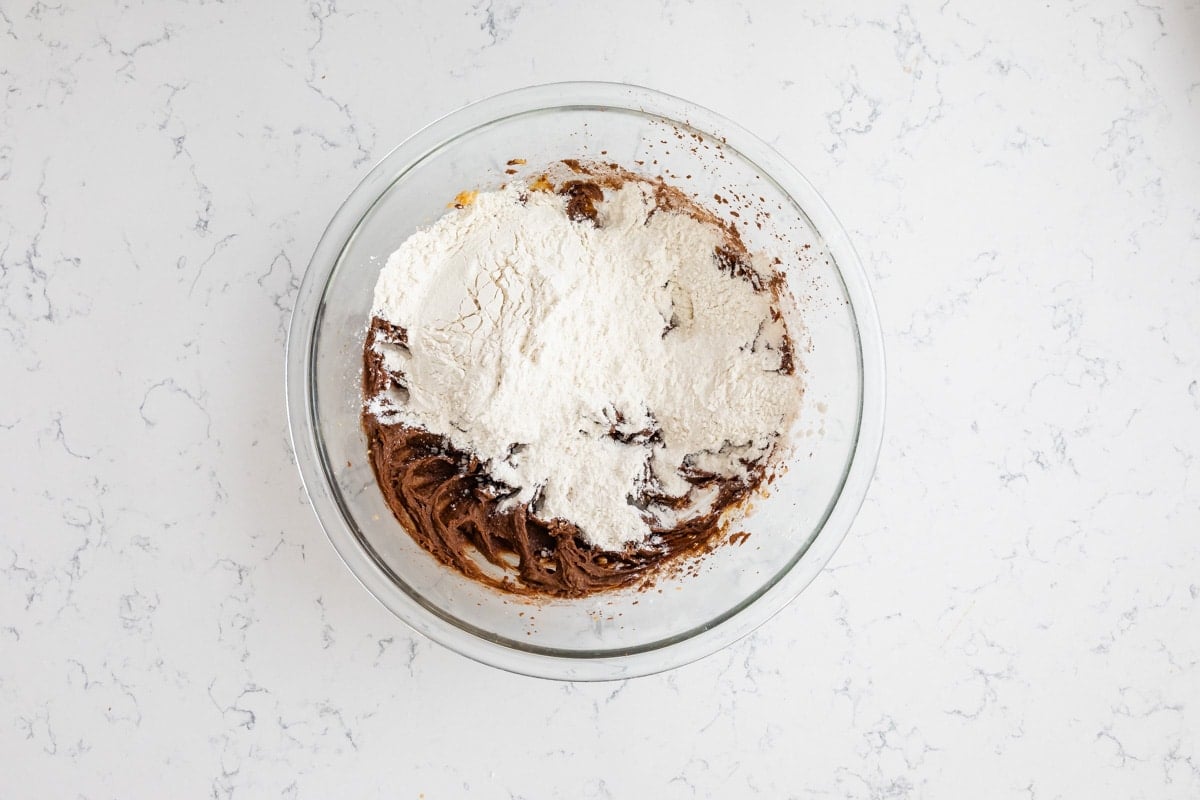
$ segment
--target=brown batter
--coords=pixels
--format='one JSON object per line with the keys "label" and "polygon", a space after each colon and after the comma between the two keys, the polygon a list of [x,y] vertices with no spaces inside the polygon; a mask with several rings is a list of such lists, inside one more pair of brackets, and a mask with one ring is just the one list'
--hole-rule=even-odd
{"label": "brown batter", "polygon": [[[720,539],[722,512],[743,502],[765,478],[765,463],[748,464],[748,480],[728,479],[693,469],[685,478],[695,487],[718,487],[712,512],[670,529],[652,528],[653,536],[644,543],[627,545],[621,552],[601,551],[586,544],[575,525],[562,519],[542,520],[525,503],[499,510],[512,489],[492,481],[477,458],[452,448],[447,439],[420,428],[383,424],[364,408],[361,420],[367,437],[371,463],[383,495],[394,515],[415,540],[441,562],[474,579],[513,593],[575,597],[648,581],[667,564],[706,551]],[[373,319],[364,346],[363,396],[369,399],[390,388],[404,389],[404,376],[384,369],[382,357],[371,348],[376,341],[406,346],[407,332],[378,317]],[[604,198],[599,181],[567,181],[561,187],[571,218],[598,224],[595,204]],[[756,290],[779,294],[782,278],[766,282],[743,260],[745,251],[734,230],[726,246],[713,255],[721,268],[755,283]],[[657,430],[628,431],[615,419],[610,435],[620,440],[639,443],[652,442]],[[660,207],[680,208],[685,202],[690,212],[711,216],[668,187],[660,186]],[[641,507],[651,504],[685,506],[688,498],[667,498],[648,486],[634,502]],[[790,375],[794,370],[790,339],[786,341],[782,369]],[[572,171],[586,171],[573,162]],[[613,185],[611,174],[605,185]]]}

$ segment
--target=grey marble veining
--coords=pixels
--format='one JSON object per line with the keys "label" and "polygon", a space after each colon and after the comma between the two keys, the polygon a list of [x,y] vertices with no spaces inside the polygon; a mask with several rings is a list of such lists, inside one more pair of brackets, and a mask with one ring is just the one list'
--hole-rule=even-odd
{"label": "grey marble veining", "polygon": [[[480,797],[1193,798],[1200,795],[1200,139],[1200,6],[1195,1],[1001,4],[961,0],[901,3],[561,2],[109,2],[0,0],[0,452],[0,797]],[[771,142],[813,179],[850,230],[874,281],[889,350],[889,424],[876,482],[852,533],[825,573],[781,615],[734,648],[665,675],[609,685],[563,685],[515,677],[471,663],[413,634],[374,602],[341,565],[308,508],[289,452],[282,389],[284,330],[301,274],[325,222],[373,162],[420,125],[467,102],[522,84],[578,78],[634,81],[687,97],[729,115]]]}

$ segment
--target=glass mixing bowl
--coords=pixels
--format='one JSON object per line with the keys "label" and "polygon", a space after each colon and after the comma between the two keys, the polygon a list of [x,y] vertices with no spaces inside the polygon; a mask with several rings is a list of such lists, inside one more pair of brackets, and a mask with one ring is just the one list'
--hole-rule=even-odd
{"label": "glass mixing bowl", "polygon": [[[286,384],[291,433],[300,472],[315,512],[336,550],[368,591],[406,623],[436,641],[478,661],[518,673],[567,680],[617,679],[665,670],[707,655],[743,637],[786,605],[813,579],[845,536],[871,481],[883,432],[884,372],[881,332],[866,275],[841,225],[813,187],[774,150],[741,127],[692,103],[640,87],[599,83],[565,83],[519,89],[463,108],[422,129],[386,156],[341,205],[320,241],[298,293],[288,340]],[[534,177],[541,167],[568,157],[613,162],[651,176],[660,175],[739,227],[747,247],[777,255],[800,309],[790,322],[805,371],[806,389],[798,439],[782,474],[736,529],[751,534],[744,542],[720,546],[704,558],[697,573],[662,579],[649,591],[627,590],[573,600],[527,600],[480,585],[441,565],[410,538],[386,507],[370,466],[360,422],[361,351],[377,276],[388,255],[418,228],[435,221],[461,190],[495,188],[514,177]]]}

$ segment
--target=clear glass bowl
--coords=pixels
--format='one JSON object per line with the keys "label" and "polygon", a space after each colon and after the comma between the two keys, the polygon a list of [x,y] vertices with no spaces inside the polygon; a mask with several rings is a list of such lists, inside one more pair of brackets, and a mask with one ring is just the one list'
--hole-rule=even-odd
{"label": "clear glass bowl", "polygon": [[[750,632],[786,605],[814,578],[843,539],[866,493],[877,459],[883,426],[884,370],[880,327],[864,270],[843,229],[812,185],[760,139],[709,110],[648,89],[620,84],[566,83],[524,88],[468,106],[424,128],[388,154],[352,193],[328,225],[303,280],[292,319],[287,352],[287,396],[293,447],[310,500],[330,540],[353,573],[378,600],[416,630],[468,657],[517,673],[567,680],[619,679],[669,669],[716,651]],[[800,437],[783,474],[738,527],[751,535],[742,545],[722,545],[704,559],[698,574],[661,580],[651,591],[628,590],[576,600],[526,600],[477,584],[438,563],[412,540],[387,509],[366,456],[366,441],[359,424],[361,351],[377,275],[387,256],[411,233],[441,216],[459,190],[494,188],[511,178],[509,160],[524,159],[518,178],[565,157],[609,160],[652,176],[660,174],[729,220],[733,211],[748,247],[777,255],[800,308],[792,327],[799,335],[807,385]],[[745,201],[719,204],[713,195]]]}

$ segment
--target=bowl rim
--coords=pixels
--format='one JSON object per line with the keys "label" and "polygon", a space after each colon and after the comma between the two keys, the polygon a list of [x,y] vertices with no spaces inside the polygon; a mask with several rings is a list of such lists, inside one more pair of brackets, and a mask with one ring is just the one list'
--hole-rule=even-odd
{"label": "bowl rim", "polygon": [[[494,95],[445,114],[409,136],[378,161],[338,208],[319,241],[299,287],[290,322],[285,357],[285,388],[291,443],[306,494],[329,541],[353,575],[376,600],[416,631],[468,658],[514,673],[551,679],[585,681],[622,679],[665,671],[705,657],[745,637],[792,602],[822,570],[846,536],[871,484],[882,441],[885,400],[885,366],[882,332],[867,274],[845,229],[814,186],[787,159],[748,130],[717,113],[689,101],[645,87],[609,82],[563,82],[529,86]],[[824,240],[848,298],[857,341],[861,379],[857,433],[840,489],[806,546],[769,586],[710,625],[661,645],[608,654],[556,655],[510,647],[453,624],[398,587],[348,527],[327,476],[315,418],[312,370],[316,333],[323,315],[324,294],[343,252],[361,223],[384,193],[414,165],[467,131],[517,114],[576,107],[630,111],[686,125],[719,140],[757,166],[765,160],[773,165],[762,176],[776,183]]]}

